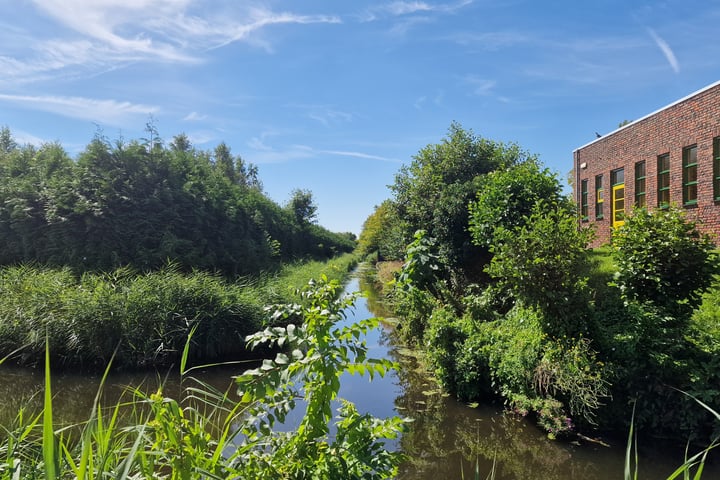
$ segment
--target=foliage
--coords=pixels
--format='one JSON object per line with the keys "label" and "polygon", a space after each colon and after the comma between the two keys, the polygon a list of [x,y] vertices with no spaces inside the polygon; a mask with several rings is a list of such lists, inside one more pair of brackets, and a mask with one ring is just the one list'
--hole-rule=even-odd
{"label": "foliage", "polygon": [[[323,280],[302,292],[303,304],[288,305],[278,308],[273,315],[277,320],[303,318],[302,325],[289,324],[285,327],[275,327],[248,337],[251,346],[264,344],[282,346],[289,354],[279,352],[274,360],[265,360],[262,366],[236,377],[244,402],[251,402],[250,414],[252,421],[245,422],[243,433],[245,437],[238,450],[238,459],[254,478],[385,478],[394,474],[399,456],[385,451],[379,439],[395,437],[401,424],[399,419],[380,420],[360,415],[351,404],[343,401],[336,424],[337,433],[331,437],[329,427],[332,416],[331,406],[338,396],[341,374],[383,375],[395,365],[388,360],[367,359],[367,347],[358,337],[378,325],[377,319],[368,319],[349,326],[337,326],[344,317],[344,310],[352,306],[352,297],[338,297],[339,284]],[[298,427],[291,433],[268,434],[276,421],[282,423],[290,409],[294,408],[297,397],[304,400],[306,412]],[[266,450],[255,447],[261,440],[271,448]]]}
{"label": "foliage", "polygon": [[444,289],[438,275],[440,268],[438,255],[434,251],[436,247],[435,239],[427,237],[427,232],[419,229],[415,234],[413,242],[408,245],[407,249],[406,258],[397,276],[393,292],[397,311],[404,317],[400,327],[407,342],[417,342],[422,340],[429,316],[438,303],[438,299],[444,296]]}
{"label": "foliage", "polygon": [[296,189],[291,193],[291,197],[286,207],[294,217],[298,225],[302,226],[316,221],[317,215],[317,206],[313,198],[311,191],[302,189]]}
{"label": "foliage", "polygon": [[586,329],[585,312],[589,298],[587,287],[589,264],[586,248],[592,234],[592,230],[578,229],[575,216],[563,209],[554,209],[542,202],[538,202],[524,225],[514,229],[498,227],[495,233],[496,243],[490,247],[494,256],[486,270],[498,283],[497,288],[509,291],[516,300],[539,308],[546,314],[548,324],[543,327],[549,334],[557,336],[582,334]]}
{"label": "foliage", "polygon": [[439,259],[450,268],[445,273],[467,274],[478,273],[475,269],[482,251],[472,246],[468,232],[468,204],[475,198],[481,183],[482,176],[497,169],[507,168],[530,157],[515,144],[505,144],[478,137],[471,131],[466,130],[456,123],[452,123],[445,138],[439,143],[421,149],[410,164],[402,167],[396,176],[394,184],[390,186],[394,194],[394,200],[407,244],[416,230],[426,228],[429,236],[437,239]]}
{"label": "foliage", "polygon": [[650,212],[639,208],[626,218],[625,224],[613,234],[612,243],[618,270],[614,278],[625,299],[651,302],[681,319],[687,319],[692,311],[700,305],[702,293],[709,288],[715,275],[720,273],[720,268],[711,239],[698,231],[694,222],[688,220],[680,209],[673,207]]}
{"label": "foliage", "polygon": [[378,261],[389,261],[402,259],[404,252],[404,246],[400,227],[400,223],[395,204],[390,200],[384,200],[365,221],[358,242],[358,252],[364,257],[376,252]]}
{"label": "foliage", "polygon": [[551,173],[548,168],[542,170],[536,159],[530,159],[506,169],[490,172],[483,177],[475,201],[470,203],[469,211],[470,215],[469,228],[474,244],[488,248],[496,243],[495,231],[498,227],[513,230],[524,225],[533,212],[534,206],[539,202],[544,202],[545,208],[555,210],[566,200],[561,197],[561,187],[556,175]]}
{"label": "foliage", "polygon": [[28,364],[40,364],[45,350],[44,342],[45,334],[49,333],[54,366],[100,368],[114,355],[114,365],[119,368],[131,368],[167,365],[176,361],[191,329],[196,328],[189,354],[189,359],[211,361],[248,356],[243,340],[244,336],[260,328],[264,320],[263,306],[269,303],[296,301],[293,285],[297,288],[323,271],[336,280],[344,279],[355,262],[353,255],[347,255],[326,263],[314,262],[287,266],[275,276],[230,282],[216,275],[198,271],[186,274],[171,266],[152,272],[140,274],[128,269],[120,269],[104,274],[85,273],[78,278],[68,269],[48,269],[26,266],[0,268],[0,356],[24,346],[16,361]]}
{"label": "foliage", "polygon": [[158,269],[171,260],[187,272],[194,268],[221,272],[227,276],[254,273],[277,266],[280,262],[304,257],[325,258],[355,249],[355,242],[344,235],[331,232],[317,225],[309,229],[303,228],[315,210],[306,210],[301,223],[296,216],[273,201],[264,194],[254,166],[233,155],[225,144],[220,144],[213,153],[194,149],[185,135],[177,136],[166,149],[153,126],[148,124],[148,139],[127,142],[121,139],[112,144],[99,133],[73,161],[58,143],[49,143],[38,147],[16,145],[6,129],[0,156],[0,232],[0,265],[34,262],[61,267],[68,266],[79,272],[107,270],[129,265],[139,270]]}
{"label": "foliage", "polygon": [[262,300],[250,284],[230,284],[216,276],[201,272],[183,274],[172,266],[147,274],[136,274],[125,268],[106,274],[84,274],[78,280],[68,269],[51,270],[28,267],[8,267],[0,271],[0,353],[5,354],[21,346],[25,347],[18,361],[36,364],[45,350],[43,342],[46,331],[50,336],[54,364],[61,366],[101,367],[115,354],[117,367],[136,367],[168,364],[177,358],[191,329],[197,327],[190,358],[218,359],[244,354],[242,337],[259,328],[262,317]]}
{"label": "foliage", "polygon": [[[192,377],[188,364],[189,342],[185,347],[180,363],[180,370],[187,387],[179,400],[165,396],[162,389],[149,395],[135,390],[129,402],[121,401],[106,410],[99,403],[109,367],[105,373],[87,422],[70,428],[56,424],[53,415],[49,347],[46,355],[44,411],[41,415],[26,417],[20,411],[15,424],[4,426],[6,433],[0,443],[0,479],[59,478],[91,479],[96,478],[147,478],[170,479],[212,478],[376,479],[391,478],[402,456],[385,450],[382,439],[395,438],[403,424],[401,419],[380,420],[359,413],[351,403],[343,401],[332,433],[328,427],[341,373],[382,374],[394,366],[391,362],[366,358],[367,348],[358,337],[378,324],[373,318],[353,325],[338,326],[337,321],[343,318],[342,309],[351,307],[351,298],[337,299],[337,284],[322,281],[304,290],[304,307],[292,305],[279,308],[275,316],[299,312],[304,324],[266,330],[248,338],[254,345],[268,342],[287,346],[290,354],[278,353],[274,361],[266,360],[260,368],[247,371],[236,379],[243,400],[233,401],[229,392],[220,392]],[[297,431],[282,432],[280,423],[299,394],[304,397],[307,407]]]}

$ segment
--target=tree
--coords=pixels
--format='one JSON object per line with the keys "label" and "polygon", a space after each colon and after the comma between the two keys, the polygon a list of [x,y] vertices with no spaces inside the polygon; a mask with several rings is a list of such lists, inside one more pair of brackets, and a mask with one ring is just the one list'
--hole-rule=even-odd
{"label": "tree", "polygon": [[478,251],[472,244],[468,229],[468,204],[474,199],[481,184],[481,176],[500,168],[507,168],[530,157],[515,144],[504,144],[478,137],[471,131],[465,130],[457,123],[452,123],[446,137],[440,143],[426,146],[415,155],[411,163],[401,168],[390,188],[394,194],[406,245],[416,230],[425,228],[429,235],[437,240],[441,259],[453,271],[465,272],[476,267]]}
{"label": "tree", "polygon": [[512,230],[525,224],[528,218],[532,214],[536,203],[543,201],[546,208],[555,209],[562,203],[561,187],[556,176],[547,169],[542,169],[534,159],[525,161],[507,169],[491,172],[484,176],[475,201],[470,204],[469,230],[476,245],[488,247],[496,243],[495,230],[500,227]]}
{"label": "tree", "polygon": [[307,225],[311,223],[315,223],[317,215],[317,207],[310,190],[302,189],[296,189],[291,192],[291,197],[287,205],[288,210],[293,214],[295,219],[299,225]]}
{"label": "tree", "polygon": [[363,255],[368,255],[372,253],[378,253],[378,260],[398,260],[402,258],[404,253],[404,246],[402,243],[401,235],[395,204],[390,200],[386,200],[374,209],[376,210],[366,219],[363,225],[358,244],[358,250]]}
{"label": "tree", "polygon": [[19,147],[18,146],[12,135],[11,130],[6,126],[0,127],[0,152],[5,154],[9,153]]}
{"label": "tree", "polygon": [[173,137],[173,139],[170,144],[170,150],[177,152],[188,152],[192,149],[192,145],[189,138],[184,132]]}
{"label": "tree", "polygon": [[220,173],[234,183],[237,182],[238,174],[237,176],[235,161],[231,154],[230,148],[223,142],[215,147],[214,155],[215,167]]}

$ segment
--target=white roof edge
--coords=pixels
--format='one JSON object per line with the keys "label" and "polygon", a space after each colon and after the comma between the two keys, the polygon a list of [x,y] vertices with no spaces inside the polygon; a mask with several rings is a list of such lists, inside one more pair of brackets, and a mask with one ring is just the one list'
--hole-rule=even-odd
{"label": "white roof edge", "polygon": [[574,153],[598,141],[616,133],[621,130],[640,122],[662,111],[672,107],[687,100],[708,90],[720,85],[720,80],[717,81],[698,90],[680,99],[673,102],[650,113],[625,125],[616,129],[577,148],[572,152]]}

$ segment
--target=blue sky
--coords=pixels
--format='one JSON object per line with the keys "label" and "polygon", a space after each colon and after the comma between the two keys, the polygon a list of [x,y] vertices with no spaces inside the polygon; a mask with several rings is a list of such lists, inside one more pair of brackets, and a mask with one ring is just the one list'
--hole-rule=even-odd
{"label": "blue sky", "polygon": [[283,204],[295,187],[311,190],[318,205],[319,223],[335,231],[358,231],[375,206],[392,195],[387,188],[398,169],[427,144],[442,140],[452,120],[492,140],[518,143],[565,179],[574,149],[616,128],[621,121],[639,118],[720,79],[720,2],[713,0],[625,1],[458,1],[51,0],[0,0],[0,125],[7,125],[22,144],[59,140],[73,157],[87,145],[99,127],[110,140],[140,138],[151,115],[164,140],[185,132],[197,148],[211,149],[222,140],[247,161],[257,164],[268,196]]}

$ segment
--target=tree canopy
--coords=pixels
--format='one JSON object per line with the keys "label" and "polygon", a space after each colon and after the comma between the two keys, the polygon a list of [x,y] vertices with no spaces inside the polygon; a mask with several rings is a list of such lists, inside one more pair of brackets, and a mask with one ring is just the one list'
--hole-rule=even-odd
{"label": "tree canopy", "polygon": [[149,139],[110,142],[100,134],[96,135],[74,161],[57,142],[37,146],[16,144],[6,126],[0,133],[0,242],[0,265],[27,262],[70,267],[80,271],[108,269],[128,265],[144,270],[157,268],[171,261],[183,268],[215,270],[231,275],[252,273],[276,265],[279,261],[308,256],[320,257],[354,249],[354,241],[345,234],[336,234],[316,225],[310,231],[301,231],[301,222],[314,218],[315,210],[307,210],[301,220],[263,194],[256,166],[246,163],[222,142],[211,153],[194,148],[185,134],[177,135],[166,148],[154,128],[149,127]]}

